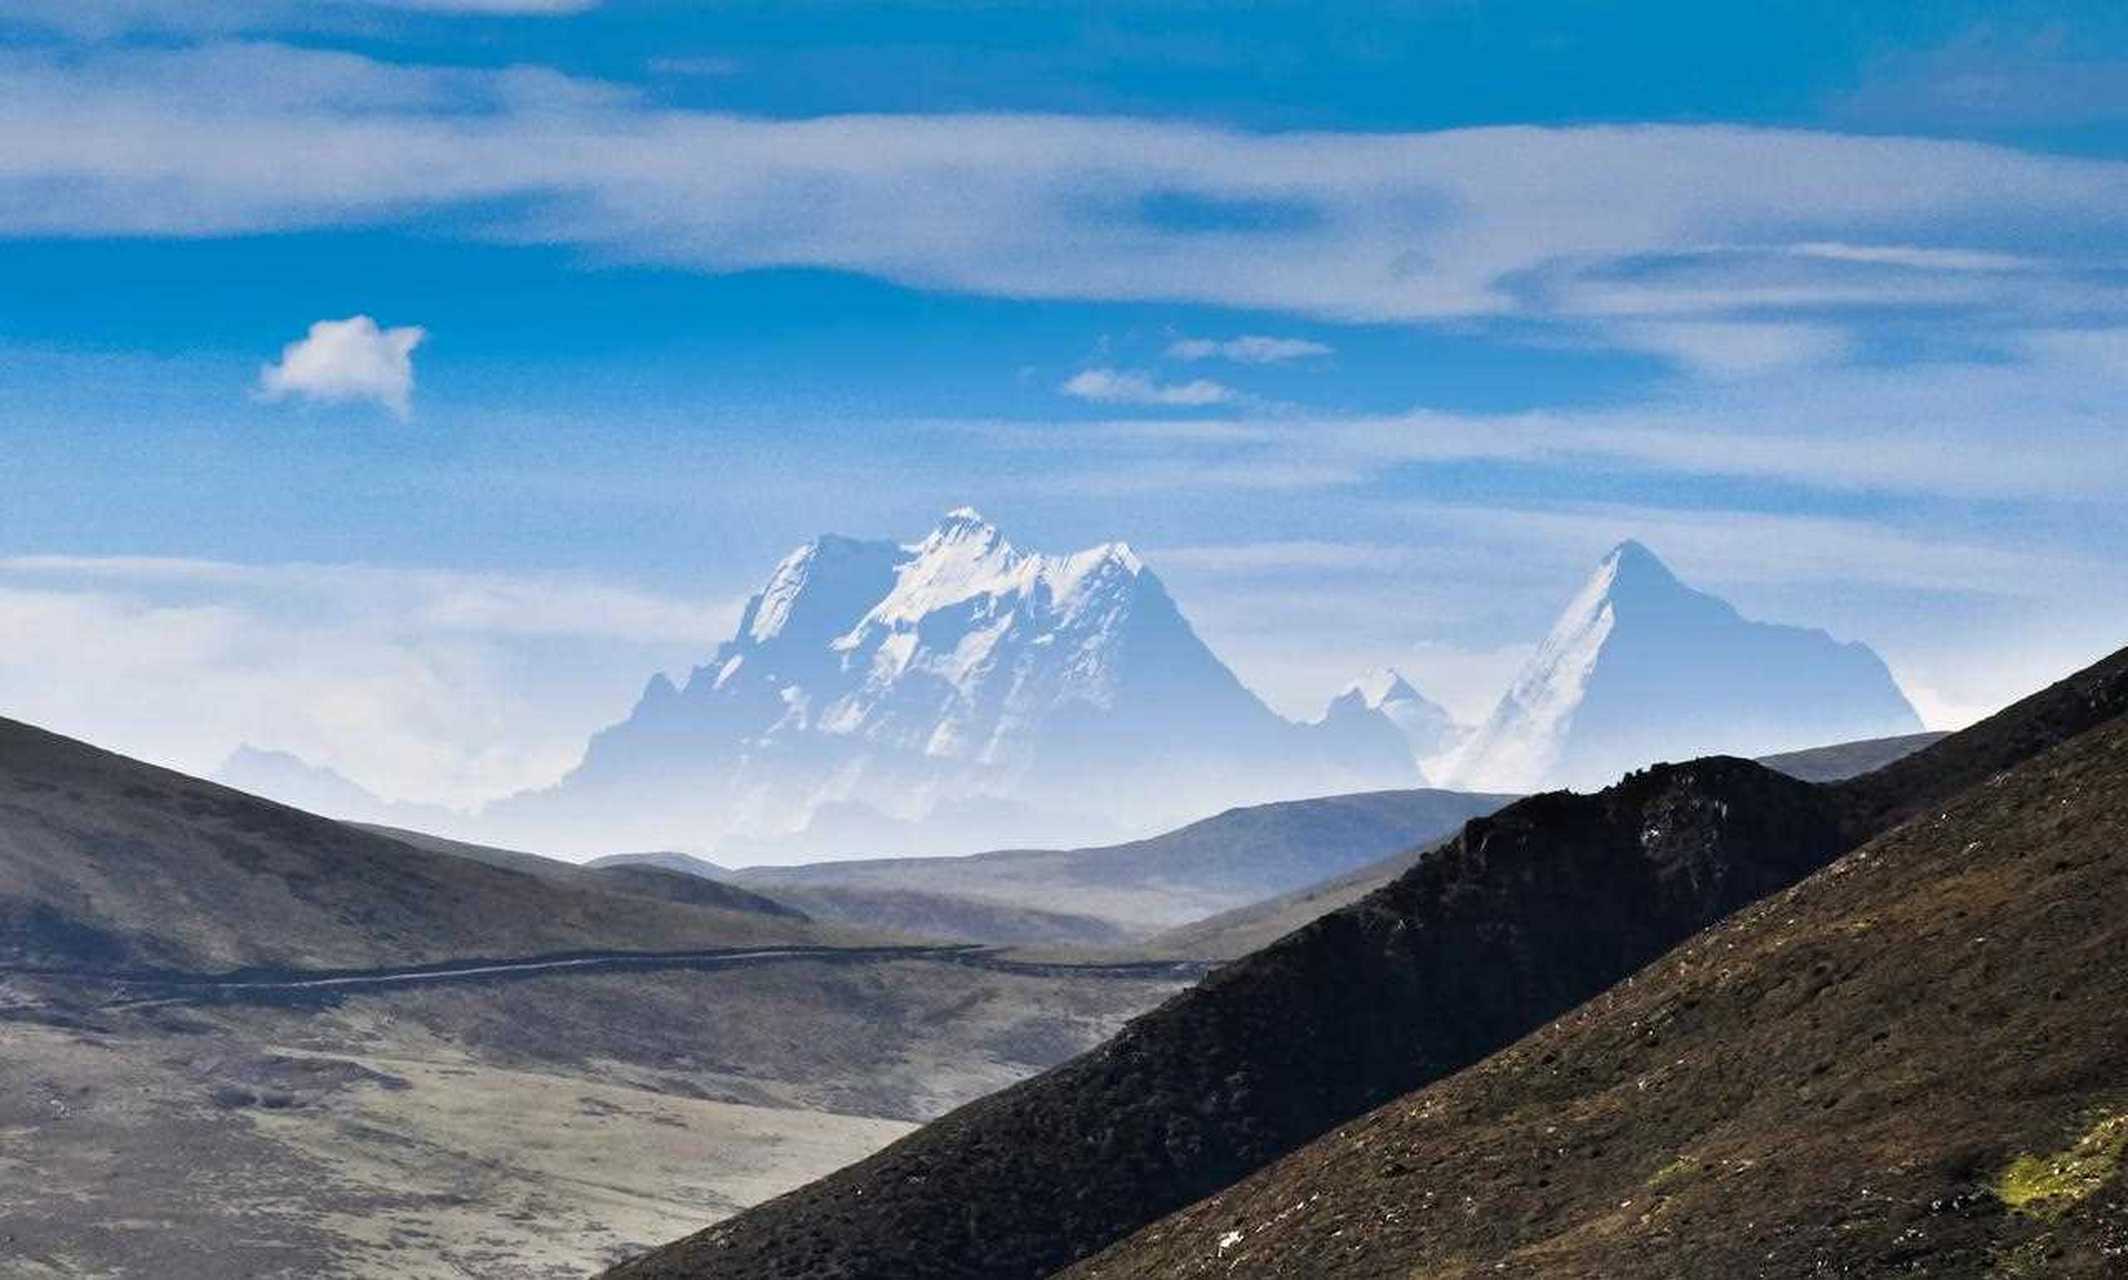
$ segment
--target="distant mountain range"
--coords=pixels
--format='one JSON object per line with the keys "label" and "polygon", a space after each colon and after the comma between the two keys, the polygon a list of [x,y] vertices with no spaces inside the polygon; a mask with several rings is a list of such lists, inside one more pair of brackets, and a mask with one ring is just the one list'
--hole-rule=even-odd
{"label": "distant mountain range", "polygon": [[654,677],[628,719],[595,736],[580,767],[555,787],[490,806],[488,819],[550,847],[679,846],[716,850],[721,861],[846,854],[953,853],[1009,845],[1078,843],[1148,833],[1240,804],[1411,785],[1418,777],[1402,729],[1371,708],[1305,725],[1275,715],[1204,645],[1155,574],[1122,542],[1055,556],[1020,550],[973,510],[959,509],[913,545],[824,535],[789,554],[746,608],[736,635],[681,684]]}
{"label": "distant mountain range", "polygon": [[1155,574],[1122,542],[1055,557],[1018,549],[976,512],[961,508],[911,545],[824,535],[788,554],[746,608],[736,634],[679,684],[657,674],[627,718],[592,737],[580,766],[553,787],[500,800],[478,815],[383,800],[329,769],[247,745],[215,775],[220,781],[335,816],[583,854],[634,848],[708,851],[728,865],[1109,843],[1152,834],[1231,807],[1416,785],[1489,793],[1598,788],[1634,767],[1717,752],[1747,756],[1919,732],[1923,725],[1876,653],[1820,631],[1748,620],[1722,600],[1683,584],[1649,549],[1629,540],[1605,556],[1483,725],[1462,725],[1400,672],[1386,667],[1353,682],[1313,723],[1284,720],[1247,689],[1199,638]]}

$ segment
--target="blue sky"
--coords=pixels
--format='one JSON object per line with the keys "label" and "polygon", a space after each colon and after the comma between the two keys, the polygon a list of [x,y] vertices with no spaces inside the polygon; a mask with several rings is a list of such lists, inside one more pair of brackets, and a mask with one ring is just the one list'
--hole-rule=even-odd
{"label": "blue sky", "polygon": [[972,501],[1031,547],[1130,538],[1246,680],[1295,715],[1382,660],[1466,714],[1478,714],[1597,555],[1631,535],[1755,615],[1819,625],[1878,646],[1930,719],[1957,724],[2128,638],[2128,507],[2128,13],[2115,4],[857,4],[0,0],[0,709],[197,770],[245,739],[325,760],[388,793],[463,802],[552,778],[655,670],[699,658],[781,551],[820,530],[915,537],[948,507]]}

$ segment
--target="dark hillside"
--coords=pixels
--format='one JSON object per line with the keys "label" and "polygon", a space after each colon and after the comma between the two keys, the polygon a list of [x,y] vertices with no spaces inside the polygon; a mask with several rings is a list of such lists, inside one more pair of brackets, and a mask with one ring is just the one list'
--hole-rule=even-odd
{"label": "dark hillside", "polygon": [[1205,1195],[1371,1107],[1460,1070],[1585,1000],[1742,906],[1796,882],[1901,816],[1926,809],[2118,712],[2128,697],[2128,654],[2116,657],[1872,777],[1835,787],[1814,786],[1739,759],[1656,766],[1594,796],[1538,795],[1481,820],[1388,886],[1228,967],[1134,1023],[1105,1046],[1033,1080],[957,1111],[858,1165],[616,1269],[631,1280],[664,1277],[1032,1277],[1048,1274]]}
{"label": "dark hillside", "polygon": [[1960,732],[1874,772],[1835,785],[1851,831],[1865,838],[1952,796],[2128,710],[2128,649],[2124,649]]}
{"label": "dark hillside", "polygon": [[1756,905],[1484,1064],[1393,1102],[1069,1272],[1077,1280],[1189,1277],[1498,1277],[1660,1280],[1682,1276],[2121,1277],[2128,1268],[2128,727],[2119,719],[1852,853],[1797,887]]}
{"label": "dark hillside", "polygon": [[12,721],[0,720],[0,965],[82,969],[292,967],[349,968],[601,948],[645,950],[838,939],[792,915],[691,904],[584,885],[415,848],[406,843],[142,763]]}
{"label": "dark hillside", "polygon": [[787,904],[660,861],[660,855],[622,856],[579,864],[524,851],[474,844],[411,829],[364,823],[348,823],[358,829],[383,835],[423,850],[523,872],[594,891],[623,893],[728,910],[806,918],[807,914]]}

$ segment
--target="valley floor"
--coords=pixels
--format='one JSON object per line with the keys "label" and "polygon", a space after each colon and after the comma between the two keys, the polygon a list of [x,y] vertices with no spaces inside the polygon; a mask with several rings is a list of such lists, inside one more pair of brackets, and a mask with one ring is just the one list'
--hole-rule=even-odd
{"label": "valley floor", "polygon": [[318,996],[294,1004],[138,1001],[112,985],[0,977],[0,1253],[10,1276],[135,1276],[172,1280],[255,1276],[571,1278],[824,1174],[890,1142],[922,1120],[1084,1049],[1180,984],[1131,972],[1001,972],[936,959],[898,959],[862,965],[804,961],[747,969],[571,974]]}

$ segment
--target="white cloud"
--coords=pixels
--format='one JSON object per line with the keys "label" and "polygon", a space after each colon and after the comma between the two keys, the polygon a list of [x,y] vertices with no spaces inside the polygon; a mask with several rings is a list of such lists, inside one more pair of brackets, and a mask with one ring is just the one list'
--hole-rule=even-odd
{"label": "white cloud", "polygon": [[[1636,405],[1504,413],[1463,413],[1424,408],[1378,416],[1310,413],[1073,424],[1070,430],[1035,429],[1026,423],[967,424],[961,430],[1005,450],[1075,450],[1075,464],[1046,469],[1041,482],[1049,488],[1108,494],[1155,488],[1214,490],[1335,488],[1368,484],[1410,468],[1465,462],[1510,462],[1581,477],[1597,471],[1723,477],[1784,482],[1833,493],[2111,503],[2128,485],[2128,425],[2119,415],[2128,327],[2049,331],[2019,335],[2005,358],[1978,363],[1824,364],[1840,347],[1779,337],[1763,362],[1749,341],[1738,351],[1699,349],[1702,369],[1722,361],[1721,380],[1674,387]],[[1649,329],[1644,323],[1625,335],[1645,344]]]}
{"label": "white cloud", "polygon": [[1851,344],[1844,333],[1833,327],[1814,324],[1707,321],[1628,323],[1613,330],[1616,339],[1657,352],[1701,376],[1719,379],[1750,377],[1834,362],[1848,353]]}
{"label": "white cloud", "polygon": [[1806,242],[1789,247],[1797,255],[1835,261],[1892,265],[1920,270],[1968,271],[1992,272],[2030,269],[2040,265],[2031,258],[2008,253],[1922,247],[1909,245],[1853,244],[1834,242]]}
{"label": "white cloud", "polygon": [[1059,386],[1063,394],[1098,403],[1131,404],[1196,407],[1232,403],[1239,398],[1233,388],[1209,379],[1196,379],[1180,383],[1160,383],[1141,373],[1104,368],[1082,370]]}
{"label": "white cloud", "polygon": [[[247,45],[68,56],[26,52],[0,59],[0,233],[200,234],[385,223],[452,209],[473,235],[587,246],[618,257],[716,271],[795,265],[862,272],[913,285],[1016,297],[1161,300],[1274,310],[1346,321],[1531,316],[1605,323],[1619,317],[1777,320],[1798,309],[1927,305],[2019,319],[2128,313],[2119,284],[2103,272],[2128,238],[2128,164],[1937,140],[1722,126],[1493,127],[1406,134],[1251,134],[1170,121],[972,114],[765,119],[654,107],[617,88],[542,72],[388,67],[339,54]],[[1174,196],[1214,204],[1264,205],[1296,213],[1235,226],[1165,223],[1144,210]],[[352,61],[387,94],[375,100],[348,92]],[[1995,269],[2007,242],[2031,268]]]}
{"label": "white cloud", "polygon": [[427,335],[419,325],[383,329],[368,315],[357,315],[342,321],[320,320],[310,326],[307,337],[284,346],[280,362],[261,367],[258,388],[261,397],[274,401],[292,395],[313,401],[332,402],[363,400],[376,402],[404,420],[410,413],[414,379],[411,354]]}
{"label": "white cloud", "polygon": [[1245,335],[1227,340],[1184,338],[1171,343],[1165,351],[1169,358],[1188,361],[1221,358],[1240,363],[1269,364],[1333,354],[1333,347],[1312,340],[1255,335]]}

